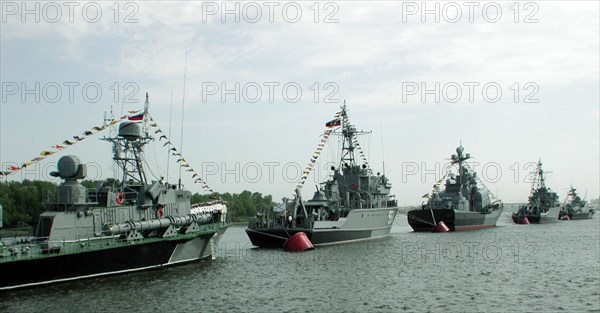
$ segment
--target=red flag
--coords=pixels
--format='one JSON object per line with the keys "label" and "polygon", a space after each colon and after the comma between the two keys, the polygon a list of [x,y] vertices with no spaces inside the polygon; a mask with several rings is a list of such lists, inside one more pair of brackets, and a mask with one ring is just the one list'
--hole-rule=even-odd
{"label": "red flag", "polygon": [[335,119],[333,120],[332,120],[326,123],[325,126],[329,128],[339,126],[341,125],[341,120],[339,119]]}
{"label": "red flag", "polygon": [[129,116],[128,120],[133,121],[142,121],[144,117],[144,114],[142,113],[139,114],[131,116]]}

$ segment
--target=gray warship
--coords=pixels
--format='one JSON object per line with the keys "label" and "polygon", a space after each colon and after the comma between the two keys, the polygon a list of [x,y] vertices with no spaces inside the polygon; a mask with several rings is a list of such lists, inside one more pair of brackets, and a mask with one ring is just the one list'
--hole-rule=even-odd
{"label": "gray warship", "polygon": [[525,219],[528,221],[524,224],[531,223],[535,224],[544,223],[551,223],[557,221],[561,209],[558,195],[546,186],[544,173],[541,160],[539,160],[536,167],[536,170],[527,204],[521,206],[517,212],[512,214],[512,221],[518,224],[522,224]]}
{"label": "gray warship", "polygon": [[[226,204],[218,200],[209,203],[190,205],[191,192],[183,189],[181,184],[170,184],[160,180],[148,182],[143,167],[144,159],[142,155],[144,146],[153,140],[145,128],[146,117],[143,122],[122,122],[119,126],[117,136],[102,139],[112,143],[114,160],[124,175],[118,185],[99,184],[95,189],[86,189],[79,181],[86,177],[86,166],[76,156],[66,155],[57,161],[57,171],[50,174],[63,180],[46,204],[46,210],[40,217],[34,237],[20,238],[2,238],[0,245],[0,290],[18,288],[167,266],[211,258],[219,240],[230,224]],[[148,117],[148,102],[146,97],[144,116]]]}
{"label": "gray warship", "polygon": [[338,127],[333,133],[342,139],[342,152],[338,167],[331,166],[331,177],[317,188],[312,199],[303,202],[300,190],[296,187],[293,207],[286,212],[284,204],[275,208],[275,216],[271,218],[269,212],[262,212],[250,222],[246,232],[253,245],[259,247],[282,247],[287,239],[300,232],[304,232],[314,246],[328,245],[388,237],[398,209],[397,202],[390,193],[391,184],[386,176],[379,173],[375,175],[364,158],[362,164],[358,164],[355,155],[360,148],[356,140],[357,136],[370,133],[358,130],[349,121],[345,103],[339,112],[339,118],[326,124],[329,127]]}
{"label": "gray warship", "polygon": [[559,215],[559,219],[567,219],[571,220],[586,219],[591,219],[595,213],[594,209],[588,207],[587,201],[583,199],[577,194],[576,189],[571,186],[568,192],[567,197],[560,211]]}
{"label": "gray warship", "polygon": [[[420,209],[412,210],[407,213],[408,222],[415,232],[433,232],[439,222],[443,222],[452,231],[460,231],[464,230],[494,227],[503,210],[503,203],[490,192],[477,177],[476,173],[472,171],[465,161],[471,158],[469,153],[465,154],[462,145],[456,148],[456,154],[451,155],[451,164],[458,166],[458,176],[450,172],[435,185],[433,191],[426,195],[427,199]],[[439,184],[445,179],[445,190],[439,190]]]}

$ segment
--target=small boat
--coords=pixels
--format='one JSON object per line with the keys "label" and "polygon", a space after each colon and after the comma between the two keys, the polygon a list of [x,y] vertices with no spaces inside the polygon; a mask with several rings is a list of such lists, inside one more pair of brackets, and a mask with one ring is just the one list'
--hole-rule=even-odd
{"label": "small boat", "polygon": [[[330,134],[337,135],[342,139],[341,159],[338,167],[331,166],[331,178],[322,183],[322,188],[318,187],[312,199],[303,202],[300,192],[303,183],[295,188],[295,200],[290,210],[284,205],[278,205],[273,210],[277,217],[270,219],[269,214],[261,212],[250,222],[246,232],[253,245],[259,247],[282,247],[289,239],[302,231],[314,246],[336,244],[380,238],[388,236],[398,210],[397,203],[390,193],[391,184],[384,174],[374,174],[362,152],[356,136],[371,133],[357,130],[350,122],[345,104],[332,121],[328,122],[319,147],[303,176],[305,179],[325,144]],[[363,164],[357,163],[358,155]]]}
{"label": "small boat", "polygon": [[[490,192],[477,177],[476,173],[469,167],[466,161],[471,158],[470,153],[464,153],[462,145],[456,148],[456,154],[451,155],[451,165],[458,165],[458,175],[450,172],[434,185],[434,189],[431,193],[424,195],[427,199],[420,209],[412,210],[407,213],[408,222],[415,232],[436,232],[449,230],[456,231],[495,227],[503,209],[503,203]],[[440,190],[440,184],[445,180],[445,190]]]}
{"label": "small boat", "polygon": [[595,213],[594,209],[588,207],[587,201],[583,199],[577,194],[576,189],[571,186],[567,195],[565,202],[562,207],[559,216],[559,220],[566,220],[591,219]]}
{"label": "small boat", "polygon": [[[530,195],[527,204],[520,206],[519,210],[511,215],[514,223],[519,224],[531,224],[550,223],[557,222],[560,211],[561,210],[558,195],[546,186],[544,173],[541,160],[539,160],[537,164],[536,171],[533,182]],[[526,219],[527,223],[523,223]]]}

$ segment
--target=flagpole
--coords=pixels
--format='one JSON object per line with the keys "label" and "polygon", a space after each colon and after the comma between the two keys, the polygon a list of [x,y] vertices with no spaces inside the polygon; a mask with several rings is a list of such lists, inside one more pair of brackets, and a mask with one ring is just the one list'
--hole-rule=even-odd
{"label": "flagpole", "polygon": [[149,100],[149,96],[147,91],[146,93],[146,100],[144,105],[144,109],[142,119],[142,129],[144,133],[144,137],[149,137],[148,132],[147,120],[148,118]]}
{"label": "flagpole", "polygon": [[385,161],[384,148],[383,133],[382,124],[384,123],[381,123],[380,126],[381,143],[382,155],[382,171],[384,177],[385,175]]}
{"label": "flagpole", "polygon": [[[170,115],[169,122],[169,131],[168,135],[170,139],[171,138],[172,132],[172,119],[173,99],[173,89],[171,92]],[[167,152],[167,168],[166,177],[167,183],[169,180],[169,176],[170,160],[170,156],[171,152],[169,149]]]}
{"label": "flagpole", "polygon": [[[181,130],[181,135],[180,150],[179,152],[183,158],[183,140],[184,120],[185,98],[186,77],[187,75],[187,58],[188,52],[186,51],[185,59],[184,72],[183,92],[182,105],[182,109]],[[181,183],[181,173],[182,167],[180,163],[179,172],[179,177],[178,184],[180,190],[182,188]]]}

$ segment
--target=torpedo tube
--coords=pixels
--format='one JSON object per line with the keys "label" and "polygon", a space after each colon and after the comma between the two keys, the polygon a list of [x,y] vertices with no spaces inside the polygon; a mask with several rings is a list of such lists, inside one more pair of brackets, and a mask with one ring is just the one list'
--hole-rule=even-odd
{"label": "torpedo tube", "polygon": [[298,232],[293,235],[285,241],[282,248],[286,251],[297,252],[301,252],[307,250],[314,249],[314,247],[304,232]]}
{"label": "torpedo tube", "polygon": [[449,227],[443,222],[445,221],[439,221],[435,227],[434,226],[433,232],[437,233],[446,232],[450,231]]}
{"label": "torpedo tube", "polygon": [[527,225],[531,224],[530,223],[527,217],[524,217],[520,219],[518,224]]}

